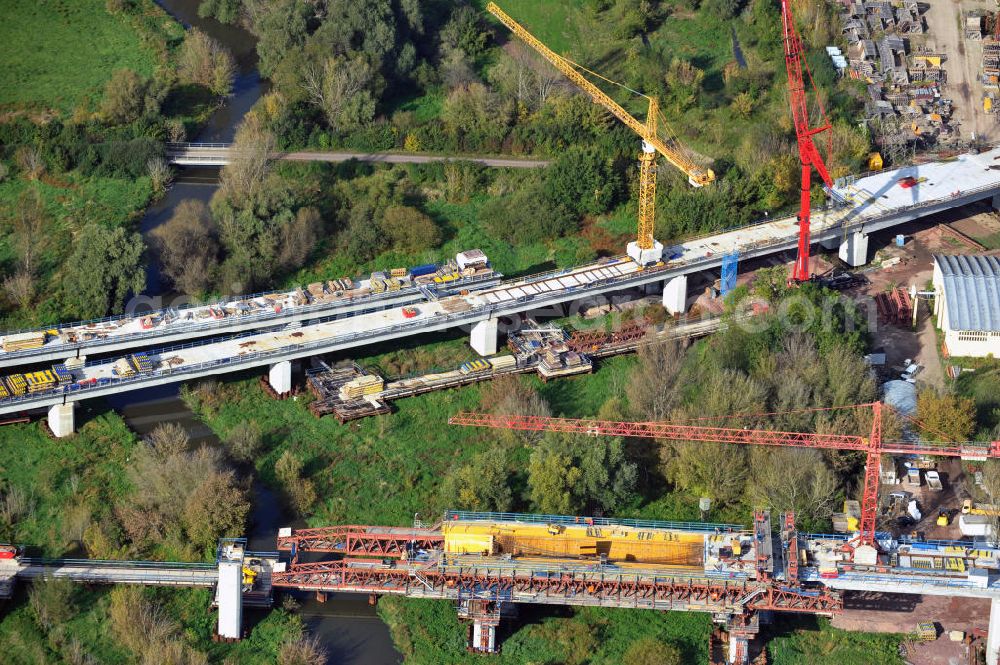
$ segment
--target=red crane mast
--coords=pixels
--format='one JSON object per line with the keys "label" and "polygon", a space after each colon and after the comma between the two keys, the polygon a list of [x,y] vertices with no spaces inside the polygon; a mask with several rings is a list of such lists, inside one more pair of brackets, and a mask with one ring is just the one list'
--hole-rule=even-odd
{"label": "red crane mast", "polygon": [[804,55],[804,50],[801,39],[795,27],[790,0],[782,0],[783,39],[788,80],[789,98],[796,134],[801,167],[801,185],[800,192],[798,252],[791,279],[794,283],[810,279],[810,204],[811,172],[814,167],[827,187],[832,187],[832,182],[823,159],[814,141],[816,135],[831,128],[820,100],[816,94],[822,124],[811,128],[805,81],[806,76],[815,95],[817,90]]}
{"label": "red crane mast", "polygon": [[932,445],[916,443],[882,441],[881,402],[856,406],[872,408],[872,428],[869,436],[792,432],[651,422],[627,422],[530,416],[461,413],[449,418],[449,424],[515,430],[575,433],[593,436],[619,436],[676,441],[691,441],[843,450],[866,452],[866,462],[857,545],[875,546],[876,523],[878,502],[880,456],[885,453],[941,456],[980,460],[1000,457],[1000,441],[983,444]]}

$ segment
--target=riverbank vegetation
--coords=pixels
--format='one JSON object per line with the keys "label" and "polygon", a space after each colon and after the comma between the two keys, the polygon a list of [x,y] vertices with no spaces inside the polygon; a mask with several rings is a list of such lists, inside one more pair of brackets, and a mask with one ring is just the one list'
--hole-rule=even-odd
{"label": "riverbank vegetation", "polygon": [[[344,0],[325,3],[321,10],[304,1],[206,0],[201,9],[225,20],[242,22],[257,36],[261,70],[274,84],[260,105],[279,146],[291,148],[428,151],[448,154],[497,153],[558,157],[568,150],[581,150],[631,188],[637,179],[637,136],[579,92],[554,69],[484,11],[485,2],[381,0],[360,5]],[[658,96],[675,135],[694,151],[693,160],[714,168],[720,180],[709,188],[692,193],[684,176],[671,166],[660,169],[660,237],[667,238],[749,222],[793,203],[798,183],[794,133],[787,106],[777,5],[763,0],[740,2],[641,2],[633,0],[540,3],[514,0],[503,7],[556,51],[623,84],[622,88],[602,83],[615,98],[641,119],[647,103],[628,89]],[[852,126],[863,91],[854,81],[838,79],[822,47],[835,42],[834,21],[826,4],[816,0],[798,10],[812,68],[834,120],[833,151],[828,162],[835,176],[859,170],[868,151],[868,139]],[[534,192],[519,192],[504,202],[507,209],[527,203],[542,203]],[[633,200],[635,191],[625,190],[609,205]],[[606,211],[565,211],[575,218]],[[536,219],[553,218],[550,207],[534,205],[545,212]],[[517,231],[530,232],[533,225],[521,222]]]}
{"label": "riverbank vegetation", "polygon": [[164,140],[182,140],[205,120],[220,99],[230,92],[235,68],[232,57],[210,38],[196,31],[187,33],[152,0],[66,0],[52,3],[15,2],[0,31],[2,48],[11,64],[0,77],[0,272],[5,276],[0,295],[0,321],[5,329],[103,316],[122,309],[127,295],[140,293],[145,285],[145,246],[135,227],[145,207],[169,185],[171,172],[164,158]]}

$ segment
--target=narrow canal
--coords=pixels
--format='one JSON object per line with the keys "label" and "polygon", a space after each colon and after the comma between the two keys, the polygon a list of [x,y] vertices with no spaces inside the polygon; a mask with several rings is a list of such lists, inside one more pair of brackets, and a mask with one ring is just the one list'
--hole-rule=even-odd
{"label": "narrow canal", "polygon": [[[311,595],[298,593],[299,613],[311,633],[326,647],[330,662],[345,665],[392,665],[402,661],[394,647],[388,629],[364,596],[350,595],[330,596],[326,603],[318,603]],[[254,38],[245,29],[198,17],[198,0],[157,0],[162,7],[187,27],[197,27],[227,47],[238,61],[238,71],[233,96],[215,112],[200,133],[190,139],[199,142],[230,142],[243,116],[267,90],[268,84],[258,73]],[[171,422],[183,425],[194,445],[223,446],[211,430],[195,416],[179,397],[177,387],[165,386],[117,396],[109,401],[123,416],[131,428],[142,436],[159,424]],[[147,239],[150,232],[169,218],[182,200],[190,199],[210,200],[217,187],[217,169],[183,169],[167,195],[149,208],[141,222],[141,232]],[[278,528],[296,524],[285,511],[281,497],[255,479],[252,483],[253,505],[248,539],[250,548],[266,551],[274,549]],[[155,304],[169,304],[170,295],[155,260],[150,260],[145,295]]]}

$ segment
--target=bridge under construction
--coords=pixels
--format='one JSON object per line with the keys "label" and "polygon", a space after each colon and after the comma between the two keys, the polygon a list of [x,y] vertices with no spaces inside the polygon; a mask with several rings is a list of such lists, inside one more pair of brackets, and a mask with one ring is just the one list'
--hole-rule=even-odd
{"label": "bridge under construction", "polygon": [[[303,294],[297,302],[293,293],[246,296],[197,308],[157,311],[103,321],[65,324],[53,328],[4,334],[0,340],[9,351],[0,352],[0,366],[19,367],[49,360],[74,361],[69,380],[42,390],[0,395],[0,415],[17,414],[30,409],[49,408],[49,426],[58,437],[73,432],[73,404],[79,400],[265,366],[274,392],[285,394],[291,389],[291,360],[458,327],[468,327],[472,347],[484,357],[496,353],[500,318],[534,311],[562,311],[570,304],[589,306],[607,301],[609,294],[636,287],[661,289],[663,305],[674,314],[686,309],[688,274],[718,268],[726,257],[753,259],[795,249],[799,232],[795,217],[774,220],[682,242],[664,250],[663,260],[644,266],[627,257],[608,258],[585,266],[504,281],[490,271],[422,284],[414,280],[392,292],[377,294],[356,281],[338,295],[322,287],[322,299]],[[831,191],[834,205],[812,214],[812,240],[837,249],[842,260],[854,267],[866,263],[869,233],[983,199],[998,203],[1000,147],[991,151],[840,180]],[[115,372],[115,359],[85,360],[86,354],[120,352],[126,349],[148,349],[146,369],[125,375]],[[28,335],[41,336],[42,341],[27,348],[7,344]],[[168,342],[186,342],[175,346],[156,346]]]}
{"label": "bridge under construction", "polygon": [[279,530],[276,553],[249,552],[240,538],[221,541],[216,563],[132,562],[78,560],[0,559],[0,594],[9,595],[16,581],[52,577],[87,583],[214,587],[213,605],[218,608],[217,633],[222,640],[243,637],[242,608],[269,608],[274,589],[369,595],[374,603],[381,594],[444,600],[455,603],[460,617],[469,623],[469,648],[486,654],[498,650],[496,628],[516,603],[708,612],[728,633],[728,663],[747,664],[750,643],[759,631],[761,611],[832,616],[843,609],[843,593],[854,590],[992,599],[987,663],[995,665],[1000,637],[1000,548],[962,541],[918,541],[879,534],[879,559],[863,566],[850,557],[856,541],[851,535],[798,533],[792,513],[782,515],[774,532],[768,511],[755,512],[751,528],[736,524],[648,521],[550,515],[447,511],[437,523],[395,527],[350,525]]}

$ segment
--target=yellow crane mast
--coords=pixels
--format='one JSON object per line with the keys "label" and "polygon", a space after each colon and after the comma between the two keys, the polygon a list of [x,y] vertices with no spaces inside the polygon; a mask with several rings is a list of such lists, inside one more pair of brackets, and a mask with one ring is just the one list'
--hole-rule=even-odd
{"label": "yellow crane mast", "polygon": [[637,241],[629,244],[628,253],[638,264],[644,265],[658,261],[662,254],[662,245],[654,240],[655,220],[656,154],[661,154],[673,165],[686,174],[691,186],[700,187],[714,182],[715,176],[712,170],[699,167],[679,149],[670,145],[659,136],[658,129],[659,106],[656,97],[641,95],[648,100],[648,109],[645,123],[637,119],[579,72],[575,64],[554,52],[508,15],[493,2],[489,2],[485,8],[518,37],[547,60],[584,92],[640,136],[643,142],[639,158],[640,174],[638,227]]}

